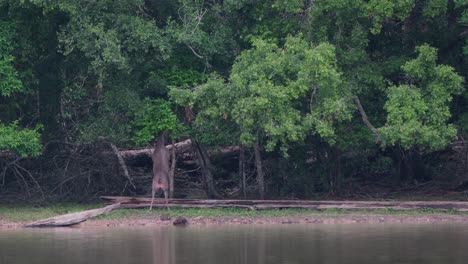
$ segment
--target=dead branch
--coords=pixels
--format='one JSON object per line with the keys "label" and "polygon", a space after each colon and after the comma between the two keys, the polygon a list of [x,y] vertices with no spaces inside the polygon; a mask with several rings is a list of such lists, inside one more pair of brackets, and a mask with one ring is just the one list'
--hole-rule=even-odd
{"label": "dead branch", "polygon": [[[127,158],[135,156],[144,155],[150,157],[152,153],[153,149],[154,148],[146,148],[142,149],[124,150],[122,150],[118,151],[123,158]],[[190,147],[192,143],[190,139],[188,139],[183,141],[175,143],[174,145],[176,149],[176,154],[182,153],[190,149]],[[172,144],[165,147],[169,150],[171,150],[172,146]]]}
{"label": "dead branch", "polygon": [[367,115],[358,97],[357,96],[353,98],[353,100],[357,106],[360,113],[363,121],[366,125],[371,130],[375,137],[375,140],[377,144],[380,144],[382,141],[380,133],[372,124],[369,120]]}
{"label": "dead branch", "polygon": [[15,166],[20,170],[17,171],[21,170],[26,173],[29,177],[34,183],[37,187],[42,196],[42,200],[45,200],[45,196],[43,191],[39,183],[38,182],[28,170],[16,163],[15,162]]}
{"label": "dead branch", "polygon": [[[120,150],[119,152],[122,158],[126,159],[142,155],[142,156],[146,156],[150,158],[153,150],[152,146],[149,148],[138,149]],[[174,143],[175,149],[175,155],[179,155],[186,152],[191,150],[192,141],[189,139],[180,142]],[[226,155],[238,153],[239,149],[239,146],[226,146],[219,149],[215,149],[208,152],[214,155],[218,154],[222,155]],[[167,149],[170,150],[172,149],[172,144],[166,146]]]}
{"label": "dead branch", "polygon": [[124,176],[128,179],[128,183],[129,183],[132,185],[133,189],[137,189],[136,188],[129,174],[127,167],[123,158],[115,144],[111,143],[109,143],[115,155],[117,156],[119,164],[122,169]]}

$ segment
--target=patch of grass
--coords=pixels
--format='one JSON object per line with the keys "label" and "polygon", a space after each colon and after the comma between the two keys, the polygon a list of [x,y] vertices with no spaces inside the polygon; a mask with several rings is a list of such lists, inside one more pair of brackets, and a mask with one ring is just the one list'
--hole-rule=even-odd
{"label": "patch of grass", "polygon": [[162,214],[167,214],[172,217],[184,216],[187,217],[195,217],[199,216],[208,217],[276,217],[300,215],[307,215],[314,214],[327,216],[331,217],[336,216],[356,213],[367,214],[405,214],[409,215],[424,214],[467,214],[467,212],[460,212],[455,210],[433,209],[432,208],[412,210],[398,210],[389,208],[377,209],[338,209],[334,208],[326,209],[311,209],[297,208],[277,209],[251,210],[240,208],[184,208],[172,207],[169,211],[161,208],[154,209],[151,211],[147,209],[121,209],[113,211],[109,214],[98,216],[102,219],[116,219],[128,217],[149,217],[153,216],[156,217]]}
{"label": "patch of grass", "polygon": [[292,209],[294,208],[285,209],[250,210],[241,208],[190,208],[173,207],[169,210],[162,208],[155,208],[151,211],[146,208],[134,209],[128,209],[122,208],[111,212],[107,214],[96,217],[95,219],[118,219],[130,217],[157,217],[163,214],[166,214],[172,217],[177,217],[181,216],[190,217],[195,217],[199,216],[208,217],[275,217],[295,215],[310,213],[321,213],[317,210],[305,209]]}
{"label": "patch of grass", "polygon": [[[276,209],[268,209],[252,210],[241,208],[189,208],[173,207],[169,210],[161,208],[155,208],[151,211],[146,208],[140,209],[118,209],[104,215],[98,216],[97,219],[121,219],[131,217],[158,217],[162,214],[167,214],[172,217],[184,216],[187,217],[197,217],[197,216],[210,217],[276,217],[300,215],[309,215],[314,214],[332,217],[354,213],[367,214],[404,214],[408,215],[423,214],[468,214],[468,212],[461,212],[454,210],[432,209],[432,208],[412,210],[397,210],[389,208],[377,209],[337,209],[333,208],[327,209],[310,209],[298,208]],[[11,221],[32,221],[59,215],[97,208],[104,206],[104,204],[98,203],[86,204],[68,203],[38,207],[27,205],[0,205],[0,216]]]}
{"label": "patch of grass", "polygon": [[28,205],[0,205],[0,217],[2,217],[12,221],[32,221],[59,215],[82,211],[101,207],[103,204],[97,203],[93,204],[64,203],[62,204],[57,204],[40,207],[36,206]]}

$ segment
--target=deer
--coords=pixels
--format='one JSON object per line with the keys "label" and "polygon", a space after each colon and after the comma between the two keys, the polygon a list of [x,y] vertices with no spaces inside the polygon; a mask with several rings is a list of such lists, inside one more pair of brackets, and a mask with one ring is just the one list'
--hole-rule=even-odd
{"label": "deer", "polygon": [[168,202],[169,184],[169,168],[170,152],[166,148],[166,138],[167,132],[163,132],[158,137],[156,145],[152,154],[153,168],[152,193],[152,198],[151,203],[150,210],[152,210],[154,199],[155,194],[160,188],[164,193],[165,203],[168,210],[169,210]]}

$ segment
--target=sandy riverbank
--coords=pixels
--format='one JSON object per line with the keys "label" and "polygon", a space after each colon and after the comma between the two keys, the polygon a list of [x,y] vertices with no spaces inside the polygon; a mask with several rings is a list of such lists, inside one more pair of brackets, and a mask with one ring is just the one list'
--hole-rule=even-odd
{"label": "sandy riverbank", "polygon": [[[468,214],[427,213],[419,214],[394,214],[362,213],[357,212],[355,213],[337,214],[317,213],[305,213],[289,215],[275,216],[238,216],[187,216],[188,226],[213,225],[251,225],[274,224],[342,224],[367,223],[371,224],[380,223],[447,223],[452,222],[457,223],[464,222],[468,223]],[[139,227],[148,226],[148,227],[173,225],[173,221],[178,217],[173,216],[169,217],[163,213],[158,213],[146,216],[138,215],[107,219],[105,218],[91,219],[76,226],[81,228],[92,227]],[[2,217],[0,220],[0,228],[6,229],[17,228],[21,228],[28,221],[13,221]]]}

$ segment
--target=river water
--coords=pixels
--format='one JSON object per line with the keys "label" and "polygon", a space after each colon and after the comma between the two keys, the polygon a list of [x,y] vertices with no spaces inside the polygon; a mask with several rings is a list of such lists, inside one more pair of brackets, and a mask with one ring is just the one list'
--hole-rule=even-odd
{"label": "river water", "polygon": [[139,229],[105,228],[74,228],[40,229],[0,230],[0,264],[52,264],[56,263],[71,264],[77,263],[88,264],[169,264],[182,263],[225,264],[234,263],[238,264],[311,263],[317,264],[324,263],[374,264],[385,263],[430,263],[445,264],[468,263],[468,223],[466,224],[408,224],[388,225],[384,224],[366,225],[353,224],[343,225],[325,225],[218,226],[178,228],[174,227],[143,228]]}

